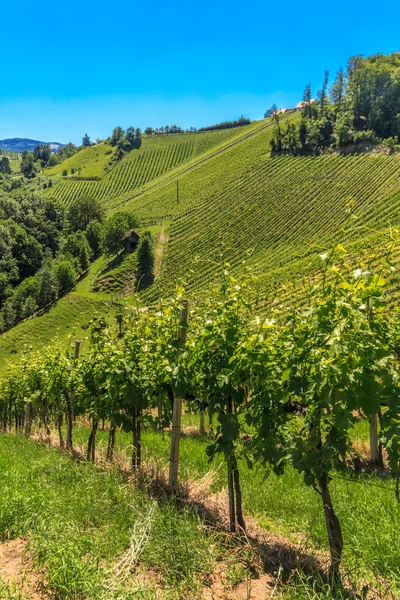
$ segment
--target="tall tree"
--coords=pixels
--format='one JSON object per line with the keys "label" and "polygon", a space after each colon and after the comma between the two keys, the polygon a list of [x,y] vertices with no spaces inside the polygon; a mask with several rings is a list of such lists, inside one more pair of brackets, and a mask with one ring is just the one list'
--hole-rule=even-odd
{"label": "tall tree", "polygon": [[82,139],[82,145],[86,147],[91,146],[91,142],[90,138],[86,132]]}
{"label": "tall tree", "polygon": [[137,282],[137,286],[138,290],[148,288],[154,281],[154,246],[151,232],[146,231],[141,238],[138,248],[138,259]]}
{"label": "tall tree", "polygon": [[329,71],[326,70],[324,73],[324,78],[322,87],[319,93],[319,98],[321,113],[323,115],[325,114],[325,110],[327,99],[327,95],[329,76]]}

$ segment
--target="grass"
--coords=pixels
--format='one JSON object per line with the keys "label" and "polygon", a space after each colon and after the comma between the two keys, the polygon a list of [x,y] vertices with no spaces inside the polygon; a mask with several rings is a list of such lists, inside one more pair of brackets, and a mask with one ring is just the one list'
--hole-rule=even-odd
{"label": "grass", "polygon": [[[345,472],[335,474],[331,484],[332,498],[341,522],[345,541],[344,558],[344,571],[351,574],[351,580],[368,582],[377,588],[380,581],[391,582],[393,593],[400,593],[400,507],[396,500],[394,480],[378,474],[361,473],[357,475]],[[249,470],[242,459],[241,468],[244,506],[247,514],[256,518],[259,526],[276,535],[283,535],[290,540],[303,543],[308,539],[309,551],[313,548],[328,549],[324,518],[320,498],[313,489],[305,485],[300,475],[293,468],[288,468],[283,476],[279,477],[259,467]],[[190,434],[183,435],[181,441],[181,452],[180,477],[187,481],[203,478],[208,472],[210,467],[205,449],[209,443],[207,436],[199,437],[193,430],[198,424],[198,417],[186,413],[184,417],[185,426],[190,428]],[[143,441],[146,460],[154,459],[168,465],[170,437],[147,429]],[[218,460],[210,466],[216,473],[211,491],[220,491],[226,487],[225,466]],[[119,431],[117,438],[117,450],[130,454],[131,436]],[[365,439],[368,434],[368,422],[360,419],[353,432],[354,442]],[[78,428],[75,435],[78,444],[85,445],[89,434],[86,428]],[[105,452],[108,435],[108,431],[99,431],[98,436],[99,447]]]}
{"label": "grass", "polygon": [[[84,340],[88,334],[87,330],[91,319],[100,316],[113,319],[113,309],[110,303],[106,303],[102,297],[94,299],[95,294],[84,290],[80,293],[79,290],[69,294],[58,301],[41,315],[23,322],[0,336],[0,376],[4,373],[8,361],[19,360],[26,347],[38,349],[49,345],[52,340],[64,345],[68,343],[69,337],[75,337]],[[84,281],[82,287],[88,283]]]}
{"label": "grass", "polygon": [[[44,569],[46,585],[60,600],[72,598],[105,600],[139,598],[149,600],[158,597],[170,600],[203,598],[205,586],[216,569],[223,568],[230,586],[246,579],[254,559],[215,529],[206,527],[190,503],[177,503],[168,498],[158,489],[156,496],[113,469],[102,469],[95,465],[74,462],[70,457],[19,436],[0,435],[0,540],[23,538],[29,540],[29,549],[36,571]],[[400,509],[394,497],[394,481],[377,475],[343,473],[333,477],[331,489],[334,504],[341,520],[345,543],[343,571],[347,582],[359,589],[363,586],[375,591],[389,586],[392,599],[400,595]],[[260,527],[269,532],[270,543],[281,550],[284,570],[277,596],[289,600],[343,600],[349,596],[333,592],[317,577],[310,577],[300,570],[288,571],[284,558],[286,543],[301,545],[303,553],[313,556],[320,548],[327,554],[327,542],[320,498],[291,467],[282,477],[268,474],[260,467],[249,471],[241,459],[240,464],[244,504],[247,516],[253,516]],[[210,440],[195,433],[198,416],[185,414],[183,418],[187,433],[182,436],[180,476],[186,482],[197,482],[212,469],[214,473],[208,495],[226,490],[225,466],[218,460],[210,467],[205,450]],[[143,438],[145,462],[157,461],[159,469],[168,465],[170,435],[146,429]],[[116,442],[116,453],[129,459],[131,436],[119,431]],[[74,430],[74,445],[83,448],[88,438],[88,428],[80,424]],[[101,454],[106,450],[108,431],[98,431],[97,447]],[[355,440],[364,437],[369,425],[361,420],[353,432]],[[25,600],[9,589],[0,585],[0,598]],[[118,572],[123,556],[131,566],[131,570]],[[390,598],[388,592],[378,597]]]}
{"label": "grass", "polygon": [[113,161],[114,149],[104,143],[93,146],[84,148],[74,155],[50,169],[46,170],[46,174],[50,177],[61,176],[65,169],[68,171],[68,175],[71,176],[71,169],[74,169],[75,172],[73,176],[80,177],[95,177],[100,179],[113,166],[108,163]]}
{"label": "grass", "polygon": [[[101,472],[92,465],[75,463],[69,458],[21,437],[1,435],[0,440],[0,538],[4,540],[21,537],[29,540],[29,553],[37,570],[45,569],[43,585],[60,600],[75,598],[95,600],[140,598],[146,600],[158,597],[174,599],[192,598],[198,598],[205,577],[211,573],[216,561],[225,559],[229,562],[228,548],[202,526],[199,518],[190,507],[180,508],[166,497],[152,498],[132,482],[126,481],[116,471]],[[120,563],[121,557],[129,557],[132,569],[122,569]],[[157,585],[162,587],[163,594],[155,596]]]}

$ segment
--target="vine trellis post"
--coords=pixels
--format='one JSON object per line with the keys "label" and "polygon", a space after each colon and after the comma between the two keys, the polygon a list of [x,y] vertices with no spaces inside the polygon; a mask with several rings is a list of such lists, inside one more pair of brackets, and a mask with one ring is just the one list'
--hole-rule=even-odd
{"label": "vine trellis post", "polygon": [[[67,426],[66,449],[68,451],[72,451],[73,447],[72,433],[74,417],[74,411],[75,391],[70,394],[66,393],[67,407]],[[73,368],[75,369],[77,361],[79,357],[80,351],[81,341],[75,339],[74,353]]]}
{"label": "vine trellis post", "polygon": [[[176,487],[178,481],[179,451],[181,432],[182,400],[180,397],[174,397],[173,405],[172,424],[172,434],[170,459],[169,482],[170,487]],[[178,353],[186,342],[186,331],[188,319],[188,301],[182,301],[182,307],[180,311],[178,335],[179,347]]]}
{"label": "vine trellis post", "polygon": [[379,461],[379,454],[378,431],[378,415],[374,414],[370,419],[370,459],[373,464],[377,464]]}

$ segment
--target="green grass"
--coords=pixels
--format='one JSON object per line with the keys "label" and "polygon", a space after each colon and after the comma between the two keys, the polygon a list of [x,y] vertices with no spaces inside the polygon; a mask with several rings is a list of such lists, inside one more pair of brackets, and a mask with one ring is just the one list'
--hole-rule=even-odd
{"label": "green grass", "polygon": [[[129,600],[138,598],[148,600],[159,597],[151,580],[156,579],[163,591],[162,597],[171,599],[199,598],[203,579],[212,571],[216,561],[226,559],[229,564],[228,546],[201,526],[201,520],[189,506],[181,508],[161,495],[155,499],[150,497],[133,483],[125,480],[114,471],[101,472],[91,465],[79,464],[53,450],[47,449],[21,437],[1,435],[0,440],[0,538],[4,540],[20,537],[27,539],[35,568],[39,571],[44,570],[43,585],[60,600],[80,599],[103,600],[114,598]],[[143,537],[143,543],[140,547],[131,571],[126,570],[116,575],[113,571],[132,543]]]}
{"label": "green grass", "polygon": [[[373,583],[375,579],[390,581],[394,590],[400,594],[400,507],[395,498],[395,483],[392,479],[373,474],[352,475],[345,472],[336,474],[331,484],[333,502],[341,521],[345,543],[344,556],[344,572],[351,572],[353,581],[365,580]],[[256,517],[260,526],[272,532],[301,543],[306,539],[316,548],[328,549],[327,538],[320,496],[311,488],[304,484],[301,476],[289,467],[283,476],[279,477],[259,467],[249,470],[244,460],[240,462],[244,505],[247,514]],[[207,474],[210,468],[206,452],[209,441],[206,436],[201,437],[192,432],[182,436],[181,443],[180,477],[184,480],[198,479]],[[170,441],[170,435],[147,430],[143,437],[145,459],[154,458],[164,465],[168,464]],[[211,467],[217,473],[211,491],[217,491],[226,487],[225,467],[218,459]],[[130,454],[131,436],[120,431],[117,436],[116,450]],[[368,422],[364,420],[358,422],[353,433],[353,440],[363,439],[368,432]],[[87,442],[88,430],[80,426],[75,433],[77,443],[83,446]],[[105,453],[108,436],[108,431],[98,431],[98,445]],[[184,415],[184,424],[192,428],[198,426],[198,416]]]}
{"label": "green grass", "polygon": [[[72,337],[84,340],[88,337],[88,327],[91,319],[101,316],[112,319],[115,311],[109,302],[110,296],[95,294],[85,289],[90,282],[85,280],[78,284],[77,290],[60,299],[50,308],[40,315],[23,322],[0,336],[0,376],[4,374],[8,362],[18,360],[26,348],[40,349],[48,345],[53,341],[64,345],[68,344],[68,339]],[[104,297],[109,301],[105,302]]]}
{"label": "green grass", "polygon": [[71,169],[75,170],[74,176],[85,177],[95,177],[100,179],[112,167],[109,163],[112,159],[114,154],[114,149],[104,143],[84,148],[74,155],[52,168],[45,171],[48,177],[61,176],[64,170],[67,170],[69,175],[71,175]]}
{"label": "green grass", "polygon": [[[375,589],[379,588],[381,582],[390,582],[392,592],[400,595],[400,509],[394,494],[395,483],[392,479],[373,474],[352,475],[347,472],[335,474],[331,484],[332,498],[342,525],[345,542],[343,572],[359,587],[366,582]],[[284,536],[293,543],[303,545],[308,540],[304,550],[311,555],[318,549],[328,550],[326,532],[320,496],[311,488],[304,484],[301,476],[289,466],[282,477],[276,476],[259,467],[249,470],[242,459],[240,465],[244,506],[247,515],[255,517],[259,526],[278,536]],[[218,459],[210,465],[206,453],[209,440],[207,436],[200,437],[194,430],[198,425],[198,415],[184,414],[183,421],[185,426],[190,428],[190,433],[182,435],[180,458],[180,476],[183,481],[199,480],[209,472],[210,468],[215,472],[210,493],[218,492],[226,488],[226,473],[222,460]],[[154,459],[167,469],[171,436],[167,431],[164,436],[147,428],[143,436],[144,462]],[[313,595],[313,585],[317,589],[317,580],[305,582],[300,576],[290,584],[283,597],[290,599],[301,598],[299,590],[306,589],[311,598],[332,598],[320,589],[321,596]],[[131,435],[120,431],[116,440],[116,451],[130,459],[131,447]],[[78,447],[85,448],[89,432],[86,427],[77,425],[74,434],[74,442]],[[368,422],[358,421],[353,433],[353,440],[362,439],[368,431]],[[105,456],[109,431],[98,431],[97,438],[97,448]]]}
{"label": "green grass", "polygon": [[112,294],[117,292],[121,292],[131,290],[131,293],[135,288],[135,278],[138,264],[137,257],[137,253],[135,252],[130,254],[122,253],[109,262],[97,276],[92,285],[93,292],[103,292]]}

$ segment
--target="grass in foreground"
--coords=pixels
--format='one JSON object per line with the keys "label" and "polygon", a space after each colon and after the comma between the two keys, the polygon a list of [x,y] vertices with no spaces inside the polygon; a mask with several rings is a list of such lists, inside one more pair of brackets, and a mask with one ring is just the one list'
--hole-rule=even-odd
{"label": "grass in foreground", "polygon": [[[346,473],[337,473],[331,484],[331,491],[335,507],[341,520],[345,542],[343,570],[359,588],[365,583],[373,588],[381,588],[389,585],[394,597],[400,596],[400,506],[396,500],[394,491],[395,483],[393,479],[377,474],[361,473],[357,476]],[[261,468],[247,469],[246,462],[241,461],[241,478],[245,511],[250,516],[255,517],[258,525],[275,535],[282,536],[295,543],[306,544],[307,552],[317,549],[328,550],[327,538],[320,497],[313,489],[306,486],[299,474],[289,467],[281,478],[267,473]],[[226,475],[224,465],[217,461],[210,466],[206,453],[209,438],[197,435],[194,430],[198,424],[198,417],[188,414],[183,417],[190,434],[182,435],[180,475],[184,481],[198,479],[207,474],[210,468],[218,470],[210,492],[218,492],[226,488]],[[167,466],[169,457],[170,435],[147,430],[143,437],[145,459],[153,458]],[[131,436],[120,431],[117,437],[117,450],[131,454]],[[354,431],[354,442],[364,441],[368,435],[368,421],[359,421]],[[76,442],[82,445],[86,443],[89,431],[85,428],[78,428],[75,435]],[[98,446],[105,453],[108,431],[98,431]],[[300,590],[306,586],[310,593],[310,598],[318,598],[308,582],[301,579]],[[287,591],[287,597],[291,598],[292,591]],[[321,592],[321,598],[329,598]],[[296,600],[302,596],[292,595]]]}
{"label": "grass in foreground", "polygon": [[[103,471],[89,464],[78,464],[68,457],[19,436],[1,435],[0,440],[0,539],[5,540],[21,537],[29,540],[29,551],[32,555],[35,568],[44,571],[43,585],[58,599],[141,599],[166,598],[170,599],[201,598],[201,589],[217,563],[221,561],[237,575],[237,565],[232,563],[228,539],[204,527],[200,519],[190,507],[179,507],[172,501],[161,495],[155,499],[113,470]],[[18,598],[18,591],[13,595],[10,587],[0,585],[0,598]]]}

